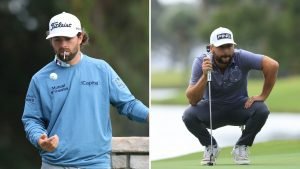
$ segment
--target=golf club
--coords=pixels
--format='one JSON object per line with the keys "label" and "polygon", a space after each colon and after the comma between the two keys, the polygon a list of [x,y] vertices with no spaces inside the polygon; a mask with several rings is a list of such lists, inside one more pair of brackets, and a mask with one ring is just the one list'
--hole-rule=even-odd
{"label": "golf club", "polygon": [[[210,138],[211,148],[210,161],[208,163],[209,166],[213,166],[214,165],[213,152],[213,145],[212,136],[213,138],[212,133],[212,118],[211,101],[211,70],[209,70],[207,74],[208,88],[208,93],[209,97],[208,98],[209,102],[209,106],[210,122]],[[207,53],[206,57],[208,57],[211,61],[211,53],[208,45],[207,47]]]}

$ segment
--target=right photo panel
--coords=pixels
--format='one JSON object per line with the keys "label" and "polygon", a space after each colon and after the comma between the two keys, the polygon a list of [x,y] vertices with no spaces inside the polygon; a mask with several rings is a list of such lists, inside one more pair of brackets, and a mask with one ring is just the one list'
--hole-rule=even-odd
{"label": "right photo panel", "polygon": [[219,166],[223,169],[230,169],[244,165],[248,165],[251,169],[274,168],[282,167],[295,169],[300,167],[300,108],[299,104],[300,82],[300,58],[298,52],[300,48],[299,30],[300,22],[300,1],[292,0],[247,1],[235,0],[228,1],[214,0],[151,0],[151,100],[150,133],[150,161],[152,169],[196,169],[208,166]]}

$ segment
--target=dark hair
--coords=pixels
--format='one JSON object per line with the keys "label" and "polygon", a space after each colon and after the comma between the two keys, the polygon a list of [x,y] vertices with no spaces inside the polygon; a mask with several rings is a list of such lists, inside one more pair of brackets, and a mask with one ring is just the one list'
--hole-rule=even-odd
{"label": "dark hair", "polygon": [[84,28],[82,28],[82,32],[80,32],[76,35],[79,37],[82,33],[83,37],[81,44],[80,45],[82,49],[85,45],[87,45],[89,41],[89,37],[87,32],[86,32]]}
{"label": "dark hair", "polygon": [[[89,39],[88,33],[84,30],[86,29],[82,28],[82,32],[78,32],[77,37],[80,37],[78,36],[83,35],[83,37],[82,41],[80,45],[82,49],[86,44],[87,46]],[[46,36],[50,35],[49,34],[49,31],[46,31]]]}

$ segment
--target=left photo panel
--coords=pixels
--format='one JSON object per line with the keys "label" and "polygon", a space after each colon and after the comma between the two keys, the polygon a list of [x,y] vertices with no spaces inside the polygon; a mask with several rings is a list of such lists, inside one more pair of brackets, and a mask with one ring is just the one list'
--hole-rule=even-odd
{"label": "left photo panel", "polygon": [[0,111],[3,116],[0,121],[0,129],[1,135],[0,148],[1,154],[5,154],[0,159],[0,168],[46,169],[79,168],[90,168],[113,169],[130,168],[149,169],[149,37],[149,1],[75,1],[57,1],[41,2],[29,0],[27,1],[13,1],[3,2],[0,9],[2,21],[11,29],[2,29],[3,34],[0,40],[2,53],[7,56],[0,72],[6,83],[2,83],[3,93],[2,105]]}

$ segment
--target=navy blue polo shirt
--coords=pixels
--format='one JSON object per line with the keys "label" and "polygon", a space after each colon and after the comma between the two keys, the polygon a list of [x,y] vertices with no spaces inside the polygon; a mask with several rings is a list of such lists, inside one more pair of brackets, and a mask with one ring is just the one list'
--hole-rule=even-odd
{"label": "navy blue polo shirt", "polygon": [[[213,66],[211,86],[211,96],[212,102],[223,103],[228,104],[234,103],[248,96],[247,87],[247,80],[248,72],[253,69],[256,70],[262,70],[262,63],[263,55],[250,52],[245,50],[239,49],[234,50],[233,58],[231,62],[223,74],[213,61]],[[197,57],[194,60],[192,68],[192,72],[190,81],[190,85],[195,85],[202,75],[202,64],[205,54]],[[208,87],[207,87],[204,94],[203,99],[208,100]]]}

